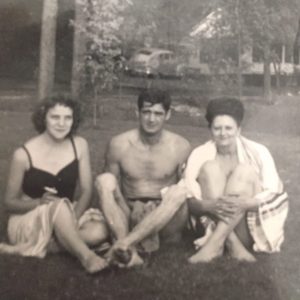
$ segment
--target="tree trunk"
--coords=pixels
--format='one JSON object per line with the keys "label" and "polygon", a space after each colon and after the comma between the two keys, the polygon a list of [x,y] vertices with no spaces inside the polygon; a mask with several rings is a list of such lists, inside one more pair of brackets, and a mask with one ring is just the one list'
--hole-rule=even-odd
{"label": "tree trunk", "polygon": [[39,80],[38,97],[39,101],[40,101],[51,94],[53,90],[55,71],[55,56],[56,34],[56,23],[58,7],[58,3],[57,0],[44,0],[42,20],[41,40],[40,45],[40,52],[39,75]]}
{"label": "tree trunk", "polygon": [[295,66],[300,64],[300,17],[298,23],[298,28],[294,43],[293,51],[294,65],[294,74],[296,86],[300,87],[300,74],[299,76],[298,68]]}
{"label": "tree trunk", "polygon": [[242,98],[243,92],[242,65],[241,59],[242,53],[242,43],[241,38],[242,40],[241,32],[240,13],[240,1],[238,0],[236,2],[236,12],[237,32],[237,46],[238,58],[237,56],[238,62],[237,60],[238,66],[237,70],[238,90],[238,95],[240,101]]}
{"label": "tree trunk", "polygon": [[270,49],[269,45],[265,45],[264,50],[264,98],[267,104],[272,104],[272,100],[271,83],[271,74],[270,67],[271,63],[270,54]]}
{"label": "tree trunk", "polygon": [[86,41],[85,37],[80,28],[84,26],[85,18],[83,10],[83,7],[79,4],[78,0],[75,0],[75,20],[74,29],[73,52],[72,74],[71,85],[71,91],[73,99],[77,100],[80,99],[81,92],[82,92],[84,76],[83,77],[84,71],[84,58],[86,47]]}

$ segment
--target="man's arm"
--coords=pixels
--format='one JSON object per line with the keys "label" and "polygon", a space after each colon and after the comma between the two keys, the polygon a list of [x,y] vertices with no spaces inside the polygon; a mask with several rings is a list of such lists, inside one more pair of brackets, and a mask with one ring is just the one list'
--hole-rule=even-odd
{"label": "man's arm", "polygon": [[107,147],[105,155],[105,161],[104,172],[109,172],[113,174],[118,180],[120,183],[120,155],[121,149],[122,147],[118,141],[119,140],[115,137],[116,138],[112,138]]}
{"label": "man's arm", "polygon": [[179,162],[177,172],[178,180],[180,180],[182,178],[186,165],[187,160],[190,154],[192,149],[190,144],[186,139],[182,138],[181,139],[180,143],[177,143],[181,146],[179,148],[177,144],[177,146],[179,150],[178,151]]}

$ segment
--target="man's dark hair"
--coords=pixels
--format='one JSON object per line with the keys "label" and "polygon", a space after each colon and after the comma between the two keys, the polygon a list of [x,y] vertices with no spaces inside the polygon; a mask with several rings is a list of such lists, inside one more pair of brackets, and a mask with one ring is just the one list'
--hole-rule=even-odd
{"label": "man's dark hair", "polygon": [[46,129],[46,115],[49,110],[58,104],[59,105],[65,106],[71,109],[73,113],[73,123],[70,131],[69,136],[75,133],[79,126],[81,120],[81,116],[80,107],[79,103],[75,101],[70,98],[63,96],[53,96],[55,97],[50,97],[45,99],[40,103],[37,105],[32,115],[32,120],[34,127],[38,133],[43,133]]}
{"label": "man's dark hair", "polygon": [[139,94],[137,103],[139,111],[143,108],[145,102],[150,103],[153,105],[158,104],[162,104],[163,107],[166,112],[170,109],[171,103],[171,98],[168,92],[166,91],[161,90],[157,89],[147,89],[149,90],[144,90]]}

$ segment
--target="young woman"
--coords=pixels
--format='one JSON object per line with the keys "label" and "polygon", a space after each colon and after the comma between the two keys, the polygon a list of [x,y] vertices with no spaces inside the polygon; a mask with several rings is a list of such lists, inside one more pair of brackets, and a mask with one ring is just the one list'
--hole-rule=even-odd
{"label": "young woman", "polygon": [[[33,114],[32,119],[34,125],[39,134],[28,141],[14,152],[11,164],[5,199],[5,204],[10,215],[8,225],[8,237],[11,245],[0,244],[0,252],[4,252],[30,256],[43,257],[57,245],[65,249],[78,258],[87,272],[92,273],[99,271],[107,266],[107,262],[90,250],[88,246],[95,246],[99,244],[105,239],[107,234],[105,225],[99,210],[86,210],[90,203],[92,183],[88,144],[85,139],[75,134],[80,122],[80,111],[77,103],[63,97],[53,97],[40,104]],[[77,182],[79,182],[80,192],[78,198],[74,199]]]}

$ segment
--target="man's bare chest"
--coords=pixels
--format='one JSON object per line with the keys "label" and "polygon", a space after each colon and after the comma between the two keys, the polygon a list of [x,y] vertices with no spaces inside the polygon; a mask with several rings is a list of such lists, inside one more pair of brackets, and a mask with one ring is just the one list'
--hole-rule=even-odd
{"label": "man's bare chest", "polygon": [[124,175],[132,178],[155,179],[164,179],[173,176],[176,171],[178,166],[178,162],[173,154],[169,151],[141,151],[133,149],[127,153],[127,155],[122,158],[121,165],[121,169]]}

